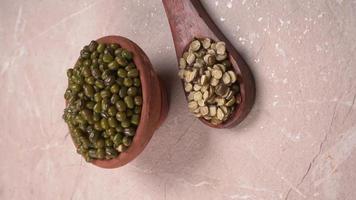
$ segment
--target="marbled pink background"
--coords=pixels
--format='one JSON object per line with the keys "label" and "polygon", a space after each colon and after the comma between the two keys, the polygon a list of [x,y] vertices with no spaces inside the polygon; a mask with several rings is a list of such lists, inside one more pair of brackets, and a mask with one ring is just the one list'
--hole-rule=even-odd
{"label": "marbled pink background", "polygon": [[[356,0],[277,0],[273,1],[253,0],[239,0],[203,1],[208,11],[234,45],[244,56],[254,73],[257,86],[257,100],[252,112],[244,122],[233,129],[217,130],[206,127],[188,113],[181,86],[177,77],[176,58],[170,31],[163,7],[160,0],[83,0],[76,1],[0,0],[0,153],[0,199],[87,199],[131,199],[158,200],[199,199],[276,200],[281,199],[356,200],[356,103]],[[82,46],[92,39],[111,34],[118,34],[132,39],[145,50],[169,89],[171,107],[168,118],[156,133],[146,149],[135,161],[122,168],[111,170],[101,169],[85,163],[75,152],[61,117],[64,106],[63,93],[66,86],[65,69],[72,66]]]}

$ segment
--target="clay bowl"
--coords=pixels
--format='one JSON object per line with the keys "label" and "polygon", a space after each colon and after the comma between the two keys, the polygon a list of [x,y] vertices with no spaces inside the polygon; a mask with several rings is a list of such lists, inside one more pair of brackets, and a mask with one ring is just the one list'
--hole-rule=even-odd
{"label": "clay bowl", "polygon": [[[237,105],[234,112],[230,118],[222,124],[216,125],[211,124],[210,122],[202,118],[198,118],[205,124],[214,128],[230,128],[240,123],[249,113],[254,103],[255,97],[255,83],[250,69],[241,56],[233,46],[214,23],[203,7],[199,0],[162,0],[170,26],[175,47],[177,59],[181,58],[184,51],[187,50],[190,43],[194,38],[210,38],[216,41],[225,41],[229,59],[232,64],[240,85],[240,95],[235,98],[241,99],[241,103]],[[186,97],[189,94],[185,93]],[[183,80],[182,83],[184,88]]]}
{"label": "clay bowl", "polygon": [[119,36],[105,36],[97,40],[98,43],[117,43],[122,47],[134,53],[133,60],[139,72],[141,81],[143,97],[143,103],[140,121],[131,145],[126,152],[121,153],[118,157],[110,160],[95,160],[91,163],[99,167],[106,168],[116,168],[125,165],[137,157],[144,149],[150,140],[156,130],[162,123],[166,117],[168,112],[168,106],[166,90],[161,83],[159,78],[152,66],[147,56],[139,46],[127,38]]}

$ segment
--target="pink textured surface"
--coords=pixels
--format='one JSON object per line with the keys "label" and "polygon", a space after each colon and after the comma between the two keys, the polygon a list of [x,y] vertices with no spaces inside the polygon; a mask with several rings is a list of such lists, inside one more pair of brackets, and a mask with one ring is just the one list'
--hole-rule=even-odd
{"label": "pink textured surface", "polygon": [[[161,1],[126,0],[33,1],[1,0],[0,8],[0,108],[2,112],[0,116],[0,199],[165,199],[225,199],[270,200],[281,199],[350,200],[356,198],[356,110],[355,98],[356,92],[356,2],[351,0],[301,1],[287,0],[283,1],[237,0],[204,1],[207,10],[232,43],[243,55],[253,72],[256,80],[257,94],[256,104],[245,121],[234,129],[216,130],[205,126],[188,113],[181,85],[176,75],[177,71],[175,54],[168,24]],[[111,34],[118,34],[132,39],[148,54],[155,69],[161,76],[169,91],[170,109],[167,119],[155,134],[145,150],[136,160],[122,168],[111,170],[102,169],[86,164],[75,152],[61,117],[64,107],[63,92],[66,86],[65,70],[74,63],[81,47],[92,39]]]}

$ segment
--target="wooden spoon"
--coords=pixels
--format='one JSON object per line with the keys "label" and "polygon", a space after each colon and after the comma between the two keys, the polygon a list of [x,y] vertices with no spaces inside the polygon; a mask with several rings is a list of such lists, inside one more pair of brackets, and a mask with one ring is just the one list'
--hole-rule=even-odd
{"label": "wooden spoon", "polygon": [[133,60],[138,70],[139,71],[142,89],[143,103],[141,114],[140,122],[135,135],[131,144],[127,151],[120,153],[118,157],[108,160],[94,160],[92,163],[97,166],[104,168],[116,168],[124,165],[136,158],[144,149],[150,140],[156,130],[162,123],[166,117],[168,112],[168,104],[166,91],[160,81],[158,76],[155,72],[148,58],[144,52],[137,44],[126,38],[119,36],[106,36],[97,40],[98,43],[115,43],[128,50],[133,53]]}
{"label": "wooden spoon", "polygon": [[214,125],[202,118],[199,118],[203,123],[211,127],[218,128],[228,128],[236,125],[244,119],[250,111],[254,103],[255,95],[255,86],[253,77],[249,68],[241,56],[233,46],[214,23],[205,10],[199,0],[162,0],[170,26],[176,51],[176,55],[178,60],[188,48],[188,46],[194,38],[210,38],[216,41],[222,41],[226,43],[226,48],[229,55],[229,59],[237,75],[240,86],[240,96],[236,96],[241,99],[241,103],[237,105],[235,111],[229,119],[223,123],[218,125]]}

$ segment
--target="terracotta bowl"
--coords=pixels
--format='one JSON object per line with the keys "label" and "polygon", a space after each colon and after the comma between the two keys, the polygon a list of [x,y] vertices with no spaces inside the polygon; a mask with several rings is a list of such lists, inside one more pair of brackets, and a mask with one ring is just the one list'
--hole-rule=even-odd
{"label": "terracotta bowl", "polygon": [[168,104],[166,91],[161,82],[158,76],[154,70],[147,56],[139,46],[127,38],[119,36],[105,36],[97,40],[98,43],[117,43],[122,47],[134,53],[133,60],[139,72],[141,81],[143,98],[143,103],[140,121],[131,145],[126,152],[120,153],[118,157],[110,160],[95,160],[91,163],[99,167],[106,168],[116,168],[124,165],[135,159],[144,149],[150,140],[156,130],[162,123],[166,117],[168,112]]}

